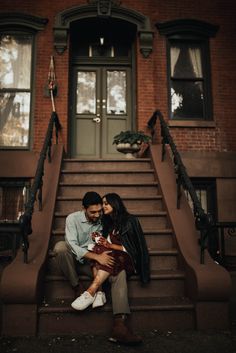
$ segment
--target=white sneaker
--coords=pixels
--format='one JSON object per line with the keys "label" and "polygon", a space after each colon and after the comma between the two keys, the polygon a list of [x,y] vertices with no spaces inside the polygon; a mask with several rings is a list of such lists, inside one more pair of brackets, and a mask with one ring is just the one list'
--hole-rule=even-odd
{"label": "white sneaker", "polygon": [[95,298],[95,295],[94,297],[88,292],[86,291],[75,300],[71,303],[72,308],[74,308],[76,310],[83,310],[85,309],[94,302]]}
{"label": "white sneaker", "polygon": [[100,291],[99,291],[95,294],[95,298],[92,304],[92,308],[100,307],[104,305],[106,302],[106,297],[104,292]]}

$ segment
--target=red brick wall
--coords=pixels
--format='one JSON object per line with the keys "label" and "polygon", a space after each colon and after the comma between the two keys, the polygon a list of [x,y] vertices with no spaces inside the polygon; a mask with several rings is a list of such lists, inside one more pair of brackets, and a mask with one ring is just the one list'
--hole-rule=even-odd
{"label": "red brick wall", "polygon": [[[234,0],[181,0],[148,0],[144,1],[136,0],[122,0],[122,6],[139,11],[150,18],[154,35],[153,53],[147,59],[143,58],[139,50],[139,44],[137,40],[137,59],[136,63],[137,85],[137,128],[146,130],[147,121],[155,109],[160,109],[168,120],[167,89],[166,62],[166,49],[165,38],[158,33],[154,23],[181,18],[192,18],[205,21],[220,26],[219,30],[215,38],[210,39],[213,106],[213,116],[216,126],[212,128],[181,128],[172,127],[171,131],[177,146],[182,150],[227,151],[236,151],[236,101],[234,88],[236,79],[236,43],[235,39],[236,27],[236,4]],[[50,19],[44,30],[38,33],[36,47],[36,63],[34,109],[33,128],[33,148],[39,151],[41,147],[51,112],[51,102],[49,98],[44,97],[44,87],[47,81],[50,56],[54,55],[59,92],[56,98],[56,107],[63,129],[60,135],[61,140],[67,149],[68,119],[68,83],[69,53],[68,49],[61,56],[53,50],[53,31],[54,19],[57,13],[65,9],[87,3],[86,1],[66,0],[59,0],[55,1],[41,0],[37,2],[26,0],[1,0],[0,12],[11,11],[24,12],[30,14]]]}

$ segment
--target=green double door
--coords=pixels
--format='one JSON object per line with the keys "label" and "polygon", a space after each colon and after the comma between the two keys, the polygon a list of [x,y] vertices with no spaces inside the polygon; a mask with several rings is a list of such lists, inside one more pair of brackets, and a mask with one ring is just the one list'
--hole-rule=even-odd
{"label": "green double door", "polygon": [[131,129],[131,103],[132,99],[131,94],[132,91],[131,86],[130,67],[99,66],[89,67],[78,66],[73,68],[72,83],[71,126],[71,156],[74,158],[111,158],[120,156],[113,144],[113,137],[121,131]]}

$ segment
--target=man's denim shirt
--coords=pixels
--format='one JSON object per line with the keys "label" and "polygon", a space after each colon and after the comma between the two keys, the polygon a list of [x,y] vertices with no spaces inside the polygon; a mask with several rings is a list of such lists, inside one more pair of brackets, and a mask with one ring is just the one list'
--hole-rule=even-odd
{"label": "man's denim shirt", "polygon": [[101,232],[102,228],[101,222],[100,220],[96,223],[89,222],[86,217],[84,211],[77,211],[67,216],[66,220],[65,233],[65,239],[72,252],[75,254],[77,260],[83,263],[84,261],[83,257],[88,251],[88,245],[92,243],[91,234],[93,232]]}

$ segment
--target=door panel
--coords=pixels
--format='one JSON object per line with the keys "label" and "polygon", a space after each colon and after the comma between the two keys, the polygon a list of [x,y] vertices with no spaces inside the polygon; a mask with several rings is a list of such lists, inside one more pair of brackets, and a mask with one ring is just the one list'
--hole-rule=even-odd
{"label": "door panel", "polygon": [[112,143],[114,135],[118,134],[122,130],[126,130],[131,128],[131,100],[130,75],[129,68],[105,67],[85,68],[76,68],[73,75],[74,81],[73,89],[72,116],[72,144],[71,149],[72,153],[72,157],[87,158],[104,158],[121,157]]}
{"label": "door panel", "polygon": [[76,126],[76,156],[82,156],[96,158],[94,157],[99,157],[99,137],[97,129],[97,127],[92,120],[86,119],[77,119]]}
{"label": "door panel", "polygon": [[74,97],[72,105],[74,109],[72,120],[72,151],[73,157],[78,157],[76,156],[85,157],[98,158],[100,153],[99,150],[99,139],[100,131],[95,120],[97,117],[97,97],[98,93],[99,71],[97,70],[75,70],[74,75],[75,81],[73,98]]}

